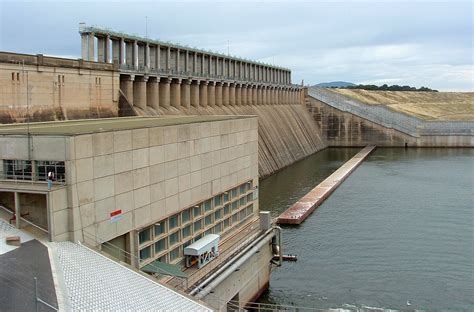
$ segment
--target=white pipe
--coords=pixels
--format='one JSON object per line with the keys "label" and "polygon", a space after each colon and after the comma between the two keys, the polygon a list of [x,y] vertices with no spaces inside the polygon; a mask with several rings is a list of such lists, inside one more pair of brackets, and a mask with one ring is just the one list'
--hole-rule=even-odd
{"label": "white pipe", "polygon": [[[196,295],[198,300],[207,295],[213,289],[237,269],[241,265],[246,261],[257,251],[265,244],[269,242],[274,236],[273,231],[273,227],[272,229],[267,230],[262,238],[253,242],[241,252],[225,265],[214,273],[191,292],[190,291],[190,295]],[[209,284],[205,287],[202,287],[207,284]]]}

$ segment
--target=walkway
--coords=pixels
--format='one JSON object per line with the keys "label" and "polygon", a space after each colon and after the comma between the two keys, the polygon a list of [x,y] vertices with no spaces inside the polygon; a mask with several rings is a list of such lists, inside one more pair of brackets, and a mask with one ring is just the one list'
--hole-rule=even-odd
{"label": "walkway", "polygon": [[277,218],[277,223],[282,224],[300,224],[340,185],[362,162],[375,148],[375,146],[368,146],[364,148],[332,174],[298,201],[284,212]]}

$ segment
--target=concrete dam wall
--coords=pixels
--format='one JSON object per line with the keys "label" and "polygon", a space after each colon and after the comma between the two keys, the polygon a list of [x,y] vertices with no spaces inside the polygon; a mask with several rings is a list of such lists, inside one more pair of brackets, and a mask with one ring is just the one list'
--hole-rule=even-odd
{"label": "concrete dam wall", "polygon": [[334,94],[329,91],[318,88],[310,88],[305,99],[307,108],[321,130],[322,136],[328,146],[362,146],[373,144],[378,146],[397,147],[411,146],[426,147],[474,147],[474,137],[472,132],[474,128],[474,121],[427,121],[382,107],[374,107]]}
{"label": "concrete dam wall", "polygon": [[134,106],[134,112],[138,115],[146,116],[155,115],[253,115],[258,116],[258,140],[259,174],[260,178],[267,176],[281,169],[326,147],[326,145],[320,135],[320,131],[310,115],[303,105],[295,104],[292,105],[286,104],[280,105],[262,105],[199,107],[179,108],[161,108],[157,110],[148,107],[144,110]]}

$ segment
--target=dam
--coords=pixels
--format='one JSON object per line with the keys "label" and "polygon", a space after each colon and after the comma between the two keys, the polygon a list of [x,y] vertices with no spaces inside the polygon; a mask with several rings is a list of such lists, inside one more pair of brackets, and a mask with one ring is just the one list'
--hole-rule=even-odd
{"label": "dam", "polygon": [[[400,207],[387,204],[379,212],[377,203],[389,193],[394,204],[405,195],[391,190],[409,189],[387,183],[387,189],[380,189],[390,177],[403,173],[430,160],[430,152],[444,160],[452,156],[461,163],[471,160],[469,149],[463,152],[447,150],[447,155],[428,149],[421,153],[411,147],[473,147],[471,111],[465,109],[473,94],[458,96],[464,100],[454,114],[430,116],[420,114],[426,107],[410,111],[395,104],[371,103],[352,95],[293,84],[290,69],[237,57],[81,24],[79,29],[82,59],[73,59],[0,52],[0,82],[2,89],[0,100],[0,216],[18,230],[35,231],[55,256],[67,254],[107,256],[134,273],[148,273],[154,281],[186,294],[206,307],[221,310],[243,309],[264,293],[263,300],[279,304],[313,306],[314,301],[301,300],[299,292],[313,298],[317,295],[291,284],[291,271],[319,291],[332,282],[323,269],[315,276],[310,258],[323,260],[325,251],[329,255],[319,267],[323,268],[335,258],[342,264],[328,273],[343,269],[350,276],[351,267],[344,266],[346,259],[336,257],[353,248],[343,244],[348,236],[330,237],[333,228],[339,233],[358,233],[357,224],[365,225],[360,242],[351,241],[358,250],[364,250],[364,243],[380,250],[387,240],[371,246],[373,236],[387,229],[403,229],[404,214],[396,225],[379,220]],[[406,147],[397,152],[387,149],[375,153],[335,193],[307,222],[294,230],[282,229],[272,223],[268,210],[275,214],[295,202],[361,149],[341,148],[375,145],[383,147]],[[325,308],[359,304],[348,293],[329,292],[316,299]],[[327,227],[318,223],[339,193],[360,186],[358,194],[350,193]],[[359,296],[364,306],[387,302],[392,307],[400,307],[401,296],[394,302],[383,296],[374,302],[368,292]],[[364,176],[363,182],[351,183],[372,164],[390,172],[377,172],[383,180]],[[298,255],[300,260],[293,271],[289,264],[282,267],[283,251]],[[352,214],[363,208],[361,216],[386,225],[381,228],[357,219]],[[450,279],[464,273],[464,263],[458,258]],[[423,308],[434,294],[411,299]],[[411,207],[422,199],[414,197],[401,208]],[[319,248],[327,242],[335,244],[335,251]],[[363,201],[377,189],[371,206]],[[402,187],[417,179],[403,176]],[[455,286],[463,295],[465,279]],[[452,253],[460,254],[465,242],[461,242],[462,248],[453,248]],[[190,245],[198,254],[185,254]],[[424,171],[419,171],[420,177],[433,178]],[[348,253],[365,260],[366,254]],[[330,235],[327,241],[320,241],[319,236]],[[377,281],[380,276],[370,274],[366,275]],[[465,198],[465,189],[460,189],[461,199]],[[461,216],[466,213],[461,200]],[[196,259],[205,259],[204,263],[196,264]],[[334,300],[341,294],[344,302]],[[349,292],[357,288],[350,284]],[[398,167],[396,161],[407,167]]]}

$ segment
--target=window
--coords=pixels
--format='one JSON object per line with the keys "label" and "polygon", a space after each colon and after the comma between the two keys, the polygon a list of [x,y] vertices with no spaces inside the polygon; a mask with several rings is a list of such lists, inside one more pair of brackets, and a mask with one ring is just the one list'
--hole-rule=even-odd
{"label": "window", "polygon": [[232,206],[232,210],[233,212],[235,211],[239,208],[239,204],[238,206],[239,201],[236,201],[232,203],[231,208]]}
{"label": "window", "polygon": [[208,200],[204,202],[204,211],[207,212],[211,210],[212,210],[212,204],[211,200]]}
{"label": "window", "polygon": [[240,214],[240,220],[244,220],[246,216],[246,210],[244,209],[242,210],[241,210],[239,214]]}
{"label": "window", "polygon": [[28,160],[4,160],[4,171],[7,179],[24,180],[33,180],[32,173],[32,162]]}
{"label": "window", "polygon": [[178,247],[174,249],[169,253],[169,258],[170,262],[172,262],[177,259],[179,258],[180,254],[180,247]]}
{"label": "window", "polygon": [[163,263],[167,263],[168,262],[166,253],[165,255],[162,256],[157,259],[159,261]]}
{"label": "window", "polygon": [[217,210],[214,214],[214,219],[217,220],[221,219],[222,215],[222,213],[223,209],[221,209]]}
{"label": "window", "polygon": [[151,246],[148,246],[148,247],[141,249],[139,253],[140,257],[141,262],[142,261],[147,259],[151,257]]}
{"label": "window", "polygon": [[205,225],[206,227],[212,224],[212,214],[205,217]]}
{"label": "window", "polygon": [[170,246],[172,246],[178,243],[179,243],[180,239],[180,231],[177,231],[169,235],[169,242]]}
{"label": "window", "polygon": [[232,224],[234,224],[238,222],[238,213],[237,213],[233,215],[232,216]]}
{"label": "window", "polygon": [[246,188],[247,184],[244,184],[240,186],[240,194],[242,194],[246,193]]}
{"label": "window", "polygon": [[213,234],[213,228],[210,229],[204,232],[204,236],[205,235]]}
{"label": "window", "polygon": [[169,219],[169,229],[170,231],[175,228],[179,226],[179,215],[177,214],[172,216]]}
{"label": "window", "polygon": [[246,205],[246,197],[242,197],[240,200],[240,206],[242,207]]}
{"label": "window", "polygon": [[238,190],[239,189],[235,188],[231,190],[231,197],[234,198],[238,196]]}
{"label": "window", "polygon": [[35,161],[36,165],[37,179],[41,181],[45,181],[47,178],[49,172],[53,173],[56,181],[60,181],[64,182],[65,180],[65,165],[63,161]]}
{"label": "window", "polygon": [[217,207],[221,205],[222,201],[222,196],[220,195],[218,195],[214,197],[214,207]]}
{"label": "window", "polygon": [[192,229],[191,225],[189,225],[185,227],[182,230],[182,237],[185,238],[191,235]]}
{"label": "window", "polygon": [[151,237],[150,232],[150,227],[139,232],[139,244],[142,244],[150,240]]}
{"label": "window", "polygon": [[253,192],[247,195],[247,202],[251,202],[253,199]]}
{"label": "window", "polygon": [[228,215],[230,212],[230,204],[226,204],[224,207],[224,215]]}
{"label": "window", "polygon": [[222,230],[222,224],[224,223],[220,222],[222,223],[218,223],[214,228],[214,233],[217,234],[221,232]]}
{"label": "window", "polygon": [[223,225],[224,229],[228,228],[231,224],[231,218],[228,218],[224,220]]}
{"label": "window", "polygon": [[228,202],[230,199],[229,192],[225,192],[223,195],[223,199],[224,203]]}
{"label": "window", "polygon": [[201,210],[201,206],[199,205],[195,206],[193,208],[193,217],[195,218],[200,216],[202,212]]}
{"label": "window", "polygon": [[253,205],[249,205],[246,209],[247,210],[246,214],[248,215],[246,216],[253,214]]}
{"label": "window", "polygon": [[181,214],[182,220],[182,224],[184,224],[190,221],[191,219],[191,210],[189,209],[184,210]]}
{"label": "window", "polygon": [[158,241],[154,244],[155,248],[155,253],[160,253],[165,250],[166,250],[166,238],[164,238]]}
{"label": "window", "polygon": [[155,237],[158,237],[163,234],[166,233],[166,220],[162,220],[160,223],[156,223],[154,226],[154,233]]}
{"label": "window", "polygon": [[195,233],[199,231],[200,229],[201,231],[202,225],[202,220],[197,220],[199,221],[194,222],[193,226],[194,230]]}

